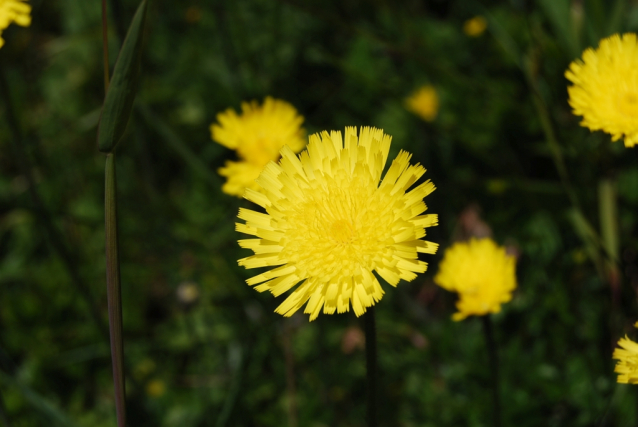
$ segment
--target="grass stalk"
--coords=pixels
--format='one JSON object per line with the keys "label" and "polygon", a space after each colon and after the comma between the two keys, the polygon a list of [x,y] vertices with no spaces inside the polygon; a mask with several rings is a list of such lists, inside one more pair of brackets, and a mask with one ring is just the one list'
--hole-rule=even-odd
{"label": "grass stalk", "polygon": [[115,156],[113,152],[106,155],[105,178],[105,230],[106,252],[106,274],[111,353],[115,399],[118,427],[125,427],[126,423],[124,364],[123,342],[122,333],[122,317],[121,294],[119,262],[118,251],[117,226],[116,183]]}
{"label": "grass stalk", "polygon": [[298,423],[296,397],[296,391],[294,361],[294,357],[291,340],[293,332],[291,324],[291,319],[285,319],[284,321],[282,342],[283,341],[284,358],[286,370],[287,407],[288,427],[297,427]]}
{"label": "grass stalk", "polygon": [[367,407],[366,418],[368,427],[377,427],[377,421],[377,348],[376,327],[374,307],[369,307],[364,315],[365,333],[366,365],[366,380],[367,402]]}
{"label": "grass stalk", "polygon": [[496,342],[494,338],[492,323],[490,315],[481,316],[488,355],[490,368],[493,409],[493,427],[502,427],[502,418],[500,396],[499,369],[498,355]]}

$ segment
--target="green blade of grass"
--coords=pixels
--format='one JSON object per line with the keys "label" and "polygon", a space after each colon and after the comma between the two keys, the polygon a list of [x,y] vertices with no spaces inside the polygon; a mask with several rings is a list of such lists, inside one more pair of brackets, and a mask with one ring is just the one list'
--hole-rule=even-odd
{"label": "green blade of grass", "polygon": [[105,99],[98,128],[98,148],[101,152],[108,153],[112,152],[125,131],[130,115],[136,93],[140,64],[143,31],[147,6],[147,1],[143,0],[138,8],[122,46],[117,60]]}
{"label": "green blade of grass", "polygon": [[117,226],[116,181],[115,158],[113,153],[109,153],[106,158],[105,175],[105,228],[106,250],[106,272],[108,307],[110,330],[111,353],[117,418],[119,427],[124,427],[126,423],[125,394],[123,343],[122,332],[122,317],[120,277],[118,251]]}

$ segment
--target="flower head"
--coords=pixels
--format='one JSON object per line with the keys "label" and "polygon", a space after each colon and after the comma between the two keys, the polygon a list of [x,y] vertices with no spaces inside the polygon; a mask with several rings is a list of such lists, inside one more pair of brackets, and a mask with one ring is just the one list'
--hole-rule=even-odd
{"label": "flower head", "polygon": [[463,26],[463,30],[466,35],[472,37],[478,37],[484,32],[487,27],[487,22],[485,18],[481,16],[476,16],[472,18],[467,20],[466,20]]}
{"label": "flower head", "polygon": [[0,0],[0,47],[4,46],[4,40],[1,36],[1,32],[9,26],[12,22],[25,27],[30,25],[31,21],[30,13],[31,11],[31,6],[25,3],[24,0]]}
{"label": "flower head", "polygon": [[593,131],[602,130],[612,135],[613,142],[624,137],[625,146],[629,147],[638,143],[638,46],[635,34],[628,33],[621,36],[617,34],[602,40],[596,50],[589,48],[583,52],[582,58],[572,62],[564,75],[575,85],[568,87],[569,101],[575,115],[583,116],[581,125]]}
{"label": "flower head", "polygon": [[[638,344],[626,336],[618,341],[618,346],[622,348],[616,348],[613,353],[612,358],[618,360],[614,371],[619,374],[617,380],[618,383],[638,384]],[[638,322],[633,326],[638,327]]]}
{"label": "flower head", "polygon": [[257,181],[263,191],[247,190],[244,197],[265,208],[266,214],[242,208],[237,216],[246,222],[236,224],[237,231],[258,237],[239,241],[240,246],[253,250],[254,255],[239,260],[239,264],[247,268],[276,267],[246,280],[260,292],[267,290],[278,296],[298,285],[275,311],[289,317],[306,303],[304,312],[310,314],[310,320],[314,320],[322,309],[325,314],[348,312],[351,304],[356,315],[360,315],[381,299],[384,293],[374,273],[395,287],[401,279],[410,281],[427,268],[427,264],[418,259],[418,253],[435,253],[439,245],[422,240],[426,228],[438,224],[437,214],[422,214],[428,209],[422,200],[436,188],[429,180],[409,190],[426,171],[421,165],[410,165],[410,154],[402,150],[383,177],[382,173],[389,153],[391,138],[379,129],[362,127],[358,136],[356,127],[346,127],[344,139],[340,131],[324,132],[310,136],[308,147],[297,157],[290,147],[283,147],[279,164],[269,163]]}
{"label": "flower head", "polygon": [[305,145],[303,129],[300,127],[304,117],[298,115],[296,109],[287,102],[267,97],[261,107],[256,101],[242,103],[242,114],[238,115],[233,109],[229,109],[217,116],[218,123],[212,124],[210,128],[213,140],[228,148],[236,150],[240,162],[227,161],[224,167],[219,169],[219,174],[228,178],[222,189],[225,193],[241,197],[246,188],[259,189],[255,182],[266,165],[271,161],[278,161],[281,148],[287,145],[295,152],[299,152]]}
{"label": "flower head", "polygon": [[420,117],[424,120],[430,122],[436,118],[439,107],[439,99],[436,90],[431,86],[427,85],[421,87],[405,100],[407,109]]}
{"label": "flower head", "polygon": [[446,250],[444,257],[440,264],[439,271],[434,280],[439,286],[451,291],[459,292],[459,299],[456,305],[459,312],[452,315],[455,321],[461,320],[471,315],[481,315],[500,312],[501,304],[511,300],[511,292],[516,288],[515,265],[515,257],[507,255],[505,249],[498,246],[492,239],[485,238],[480,240],[472,239],[468,243],[462,242],[456,243]]}

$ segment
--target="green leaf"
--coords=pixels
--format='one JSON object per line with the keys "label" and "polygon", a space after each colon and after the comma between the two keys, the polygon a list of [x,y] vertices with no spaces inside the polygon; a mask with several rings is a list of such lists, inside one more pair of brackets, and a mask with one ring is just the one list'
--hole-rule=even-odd
{"label": "green leaf", "polygon": [[134,17],[119,54],[105,99],[98,128],[98,148],[101,152],[108,153],[112,152],[125,131],[130,115],[136,93],[140,64],[143,31],[147,6],[147,1],[143,0]]}

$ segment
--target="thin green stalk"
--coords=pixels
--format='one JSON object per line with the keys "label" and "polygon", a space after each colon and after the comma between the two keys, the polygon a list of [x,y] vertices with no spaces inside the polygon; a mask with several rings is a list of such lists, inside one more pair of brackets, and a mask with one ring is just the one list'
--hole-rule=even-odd
{"label": "thin green stalk", "polygon": [[493,427],[501,427],[502,423],[502,419],[500,398],[499,369],[497,348],[493,333],[492,323],[489,315],[481,316],[488,354],[490,369],[493,406]]}
{"label": "thin green stalk", "polygon": [[37,189],[37,185],[34,178],[28,155],[25,149],[25,144],[13,101],[4,71],[4,65],[0,63],[0,92],[4,100],[5,112],[11,135],[10,141],[13,149],[13,154],[21,174],[26,180],[29,195],[37,221],[44,230],[49,242],[64,265],[71,283],[87,305],[91,318],[99,331],[105,339],[108,335],[106,326],[101,316],[97,305],[87,285],[82,278],[78,268],[77,255],[72,252],[67,245],[62,235],[58,230],[51,215]]}
{"label": "thin green stalk", "polygon": [[298,423],[297,418],[296,391],[295,383],[294,364],[294,356],[291,341],[291,337],[293,333],[289,318],[284,320],[283,335],[282,340],[286,370],[286,386],[288,398],[287,406],[288,424],[289,427],[297,427]]}
{"label": "thin green stalk", "polygon": [[125,392],[125,383],[123,370],[124,362],[123,350],[121,293],[118,250],[117,227],[116,182],[115,157],[114,153],[108,153],[106,157],[105,176],[105,223],[106,257],[106,273],[111,352],[114,386],[116,410],[118,427],[125,427],[126,423]]}
{"label": "thin green stalk", "polygon": [[377,420],[377,350],[376,327],[374,307],[369,307],[364,315],[366,352],[366,375],[367,407],[366,418],[368,427],[375,427],[378,425]]}
{"label": "thin green stalk", "polygon": [[607,255],[605,262],[605,267],[607,278],[612,290],[612,301],[616,307],[618,305],[620,296],[619,292],[620,288],[620,273],[618,265],[619,261],[620,243],[618,225],[616,183],[612,180],[607,178],[600,181],[598,187],[599,214],[602,243]]}

